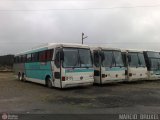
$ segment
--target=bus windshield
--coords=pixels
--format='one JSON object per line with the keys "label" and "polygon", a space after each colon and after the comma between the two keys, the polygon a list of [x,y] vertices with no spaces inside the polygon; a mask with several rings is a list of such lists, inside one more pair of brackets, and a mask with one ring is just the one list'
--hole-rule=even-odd
{"label": "bus windshield", "polygon": [[131,59],[131,61],[129,61],[129,65],[132,67],[145,67],[146,66],[144,57],[143,53],[136,53],[132,52],[134,53],[129,53],[129,55]]}
{"label": "bus windshield", "polygon": [[72,68],[79,67],[92,67],[92,63],[90,50],[89,49],[85,49],[69,48],[65,48],[63,49],[64,55],[63,67],[66,67],[64,68],[69,67],[67,68],[74,67]]}
{"label": "bus windshield", "polygon": [[138,67],[139,66],[139,62],[138,58],[137,53],[129,53],[128,55],[130,56],[131,60],[130,62],[129,60],[129,66],[134,67]]}
{"label": "bus windshield", "polygon": [[160,58],[160,54],[157,52],[148,51],[147,53],[148,57],[153,58]]}
{"label": "bus windshield", "polygon": [[151,70],[160,70],[160,59],[150,59],[151,63]]}
{"label": "bus windshield", "polygon": [[80,67],[78,56],[78,49],[65,48],[63,49],[64,55],[63,67]]}
{"label": "bus windshield", "polygon": [[79,49],[80,63],[81,67],[92,67],[92,63],[90,50],[88,49]]}
{"label": "bus windshield", "polygon": [[120,51],[103,51],[104,55],[104,60],[102,62],[102,66],[105,67],[120,67],[124,66],[122,58],[122,55]]}
{"label": "bus windshield", "polygon": [[120,51],[114,51],[114,56],[116,64],[116,66],[120,66],[120,67],[124,66],[123,60],[122,59],[122,55]]}
{"label": "bus windshield", "polygon": [[105,67],[112,67],[113,65],[113,55],[112,51],[104,51],[104,60],[102,62],[102,66]]}
{"label": "bus windshield", "polygon": [[145,66],[145,61],[143,53],[138,53],[139,60],[139,64],[141,67],[145,67],[146,65]]}

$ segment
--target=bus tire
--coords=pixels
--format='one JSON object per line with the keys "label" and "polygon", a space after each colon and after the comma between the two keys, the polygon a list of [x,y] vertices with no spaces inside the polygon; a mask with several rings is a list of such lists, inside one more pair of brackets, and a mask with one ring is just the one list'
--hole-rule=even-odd
{"label": "bus tire", "polygon": [[46,85],[48,88],[52,88],[52,83],[50,77],[47,77],[46,80]]}

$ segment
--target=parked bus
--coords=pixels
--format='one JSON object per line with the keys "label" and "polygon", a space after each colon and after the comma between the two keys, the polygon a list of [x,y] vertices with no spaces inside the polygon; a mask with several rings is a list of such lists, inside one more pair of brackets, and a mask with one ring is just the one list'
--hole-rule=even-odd
{"label": "parked bus", "polygon": [[160,53],[159,52],[151,51],[144,51],[144,53],[143,51],[144,55],[148,71],[148,79],[151,80],[156,80],[160,79]]}
{"label": "parked bus", "polygon": [[126,80],[129,81],[145,80],[147,80],[148,76],[147,75],[147,69],[143,53],[142,51],[132,50],[126,50],[122,52],[124,62],[127,69],[126,72]]}
{"label": "parked bus", "polygon": [[92,48],[93,59],[94,63],[94,81],[95,83],[102,84],[116,82],[124,81],[125,79],[125,69],[124,64],[122,58],[121,50],[119,49],[108,48],[102,47],[95,47],[97,48]]}
{"label": "parked bus", "polygon": [[86,45],[74,44],[57,44],[51,43],[22,53],[16,54],[15,57],[14,70],[19,80],[25,80],[34,82],[46,85],[46,86],[50,87],[55,86],[53,87],[64,88],[68,87],[81,86],[92,85],[94,80],[93,75],[94,75],[94,71],[92,63],[92,60],[90,48]]}

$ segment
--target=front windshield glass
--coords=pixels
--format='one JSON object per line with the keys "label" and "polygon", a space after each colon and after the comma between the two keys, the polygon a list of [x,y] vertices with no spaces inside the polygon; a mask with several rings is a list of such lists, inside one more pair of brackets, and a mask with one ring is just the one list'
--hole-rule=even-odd
{"label": "front windshield glass", "polygon": [[129,53],[128,55],[130,56],[131,60],[130,62],[129,60],[129,65],[132,67],[138,67],[139,66],[139,62],[137,53]]}
{"label": "front windshield glass", "polygon": [[68,66],[68,68],[73,67],[73,68],[78,67],[92,67],[92,63],[90,50],[89,49],[85,49],[71,48],[65,48],[63,49],[64,55],[63,67],[67,68]]}
{"label": "front windshield glass", "polygon": [[148,51],[150,52],[147,52],[148,57],[153,58],[160,58],[160,53],[156,52]]}
{"label": "front windshield glass", "polygon": [[151,59],[151,70],[160,70],[160,59]]}
{"label": "front windshield glass", "polygon": [[82,68],[83,67],[92,67],[92,63],[90,50],[88,49],[79,49],[80,63]]}
{"label": "front windshield glass", "polygon": [[116,66],[120,66],[120,67],[124,66],[123,60],[122,59],[122,55],[120,51],[114,51],[114,56],[116,64]]}
{"label": "front windshield glass", "polygon": [[157,59],[151,59],[151,69],[153,70],[157,70],[158,68],[158,63]]}
{"label": "front windshield glass", "polygon": [[139,64],[141,67],[145,67],[145,61],[143,53],[138,53],[139,60]]}
{"label": "front windshield glass", "polygon": [[63,67],[80,67],[78,56],[78,49],[65,48],[63,49],[64,55]]}
{"label": "front windshield glass", "polygon": [[104,51],[104,60],[102,62],[102,66],[105,67],[110,67],[115,66],[113,62],[113,55],[112,51]]}

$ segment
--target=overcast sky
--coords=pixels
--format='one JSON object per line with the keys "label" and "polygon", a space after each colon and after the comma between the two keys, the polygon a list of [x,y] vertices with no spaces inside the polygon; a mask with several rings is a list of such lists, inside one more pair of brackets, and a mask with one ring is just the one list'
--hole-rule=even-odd
{"label": "overcast sky", "polygon": [[88,37],[84,42],[85,44],[96,45],[104,45],[112,47],[127,48],[159,50],[160,52],[160,0],[0,0],[0,55],[9,54],[13,54],[22,51],[26,50],[35,46],[43,44],[43,43],[58,42],[69,43],[67,42],[76,43],[81,43],[81,33],[84,32]]}

